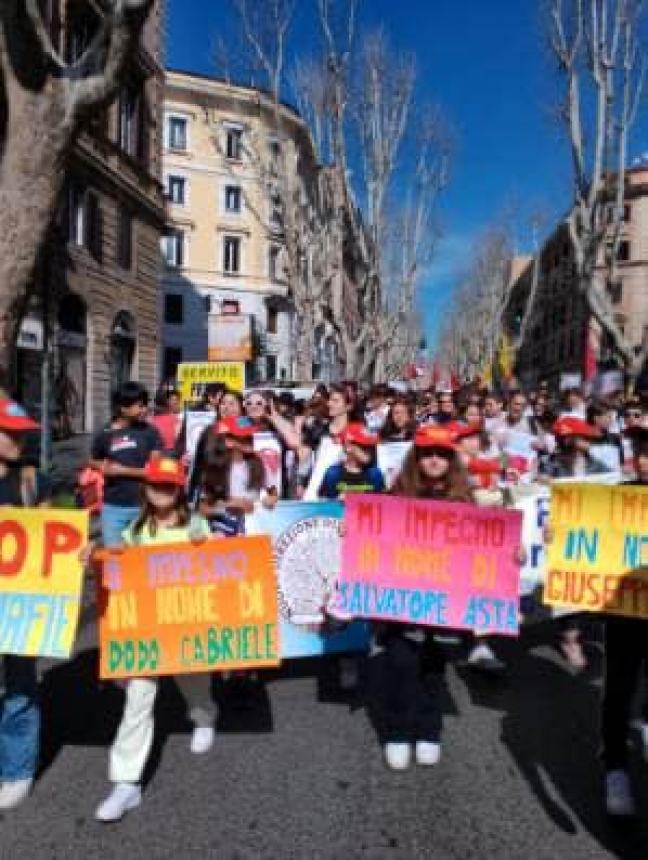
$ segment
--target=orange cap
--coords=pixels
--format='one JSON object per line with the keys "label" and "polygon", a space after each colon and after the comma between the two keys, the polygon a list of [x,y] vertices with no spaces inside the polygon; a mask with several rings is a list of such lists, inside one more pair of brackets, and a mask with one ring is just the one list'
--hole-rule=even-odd
{"label": "orange cap", "polygon": [[583,420],[575,416],[566,415],[559,418],[554,424],[552,429],[554,434],[559,437],[567,437],[574,436],[589,439],[596,439],[600,437],[600,432],[597,428]]}
{"label": "orange cap", "polygon": [[144,479],[147,483],[154,484],[167,484],[184,487],[186,483],[186,472],[184,466],[180,461],[168,456],[163,455],[159,453],[153,453],[144,467]]}
{"label": "orange cap", "polygon": [[447,427],[441,427],[432,425],[420,428],[416,433],[415,438],[415,444],[416,448],[435,448],[456,452],[456,435],[452,430]]}
{"label": "orange cap", "polygon": [[249,439],[253,437],[256,431],[255,427],[248,419],[235,417],[231,416],[218,421],[215,427],[215,432],[219,435],[226,435],[241,439]]}
{"label": "orange cap", "polygon": [[369,431],[362,423],[350,423],[342,435],[343,443],[349,442],[357,445],[361,447],[374,447],[378,444],[379,440],[378,436],[369,432]]}
{"label": "orange cap", "polygon": [[24,408],[14,401],[9,399],[0,399],[0,430],[6,430],[11,432],[35,430],[39,429],[40,425],[29,417]]}

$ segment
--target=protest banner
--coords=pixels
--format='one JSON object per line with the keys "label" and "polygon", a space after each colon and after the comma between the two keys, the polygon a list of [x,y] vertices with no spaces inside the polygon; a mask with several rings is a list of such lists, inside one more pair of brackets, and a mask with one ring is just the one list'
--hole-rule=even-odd
{"label": "protest banner", "polygon": [[549,546],[544,601],[547,605],[572,608],[576,610],[648,619],[648,489],[640,486],[609,486],[580,483],[552,485],[550,515],[553,538]]}
{"label": "protest banner", "polygon": [[277,590],[269,537],[257,536],[168,545],[152,545],[105,551],[100,555],[103,562],[103,585],[100,620],[101,679],[204,672],[278,665],[280,646],[277,618]]}
{"label": "protest banner", "polygon": [[199,412],[190,411],[186,413],[185,434],[185,446],[187,455],[190,461],[194,459],[199,439],[204,429],[214,423],[216,417],[215,413],[203,411]]}
{"label": "protest banner", "polygon": [[66,658],[70,656],[76,635],[82,593],[83,569],[79,556],[88,539],[88,512],[0,507],[0,654],[7,654]]}
{"label": "protest banner", "polygon": [[279,439],[271,432],[254,433],[253,442],[255,451],[261,460],[264,468],[265,482],[266,489],[275,488],[280,498],[283,491],[282,460],[282,448]]}
{"label": "protest banner", "polygon": [[208,385],[214,383],[223,383],[231,390],[242,392],[245,384],[245,366],[243,362],[201,362],[197,363],[182,363],[177,366],[177,380],[183,403],[191,403],[199,401],[203,396]]}
{"label": "protest banner", "polygon": [[377,445],[377,463],[379,468],[383,475],[387,488],[391,489],[396,479],[400,474],[404,462],[412,446],[412,442],[394,442]]}
{"label": "protest banner", "polygon": [[513,508],[522,514],[522,545],[525,551],[525,562],[520,569],[520,595],[525,598],[532,595],[544,584],[546,565],[545,529],[548,518],[550,492],[548,487],[542,487],[538,486],[534,492],[515,499]]}
{"label": "protest banner", "polygon": [[246,519],[246,533],[269,533],[272,538],[276,565],[281,633],[282,657],[287,658],[314,656],[337,652],[365,650],[369,641],[369,626],[362,622],[354,622],[341,627],[327,617],[327,611],[334,607],[337,581],[340,569],[341,541],[341,528],[344,506],[340,501],[307,503],[295,502],[280,502],[272,512],[262,508]]}
{"label": "protest banner", "polygon": [[326,472],[329,467],[338,463],[344,458],[344,450],[342,445],[336,442],[331,437],[327,436],[322,439],[318,449],[312,474],[304,495],[304,501],[317,501],[319,496],[319,491]]}
{"label": "protest banner", "polygon": [[345,529],[339,590],[339,609],[352,616],[515,636],[518,632],[518,603],[519,569],[515,556],[520,544],[521,513],[499,508],[481,508],[474,505],[374,495],[352,495],[346,501]]}

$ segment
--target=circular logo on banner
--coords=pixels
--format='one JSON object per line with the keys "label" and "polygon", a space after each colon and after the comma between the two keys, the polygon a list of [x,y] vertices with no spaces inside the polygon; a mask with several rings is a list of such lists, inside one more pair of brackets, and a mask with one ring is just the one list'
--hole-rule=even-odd
{"label": "circular logo on banner", "polygon": [[333,602],[335,594],[335,582],[339,574],[341,557],[341,520],[331,517],[316,517],[302,520],[292,525],[281,534],[275,544],[275,555],[278,578],[279,606],[281,617],[295,624],[321,624],[325,619],[325,611]]}

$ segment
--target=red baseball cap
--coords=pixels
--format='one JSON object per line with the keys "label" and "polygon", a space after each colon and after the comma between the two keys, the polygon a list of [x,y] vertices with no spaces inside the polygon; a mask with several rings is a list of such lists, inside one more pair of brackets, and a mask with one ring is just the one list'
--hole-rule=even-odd
{"label": "red baseball cap", "polygon": [[256,431],[255,427],[248,419],[232,416],[219,420],[215,426],[215,432],[219,435],[226,435],[241,439],[251,439],[254,435]]}
{"label": "red baseball cap", "polygon": [[425,449],[439,449],[456,452],[456,435],[452,430],[447,427],[443,427],[431,425],[420,428],[416,433],[415,438],[415,447]]}
{"label": "red baseball cap", "polygon": [[459,440],[475,435],[481,434],[483,430],[482,422],[476,423],[451,422],[445,427],[453,433],[458,441]]}
{"label": "red baseball cap", "polygon": [[186,483],[186,472],[182,462],[171,457],[162,455],[158,453],[153,453],[144,467],[144,480],[150,484],[166,484],[184,487]]}
{"label": "red baseball cap", "polygon": [[0,399],[0,430],[5,430],[11,432],[18,432],[23,431],[36,430],[40,428],[39,424],[29,417],[25,410],[19,404],[12,400],[6,399]]}
{"label": "red baseball cap", "polygon": [[555,436],[562,437],[566,437],[573,436],[588,439],[596,439],[600,437],[600,432],[597,428],[583,420],[575,416],[566,415],[559,418],[553,425],[552,431]]}
{"label": "red baseball cap", "polygon": [[350,442],[361,447],[375,447],[379,441],[379,437],[375,434],[370,433],[368,429],[361,423],[350,423],[342,435],[342,439],[344,443]]}

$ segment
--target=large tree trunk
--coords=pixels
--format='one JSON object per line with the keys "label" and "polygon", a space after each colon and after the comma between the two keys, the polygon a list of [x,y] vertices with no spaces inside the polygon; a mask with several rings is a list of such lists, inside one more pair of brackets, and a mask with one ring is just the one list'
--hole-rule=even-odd
{"label": "large tree trunk", "polygon": [[8,123],[0,172],[0,383],[11,388],[14,381],[14,359],[17,334],[31,294],[30,287],[38,254],[50,225],[64,179],[64,157],[70,145],[72,134],[70,127],[60,120],[66,115],[58,87],[51,85],[37,94],[17,87],[7,86],[8,108],[22,118],[20,123]]}

